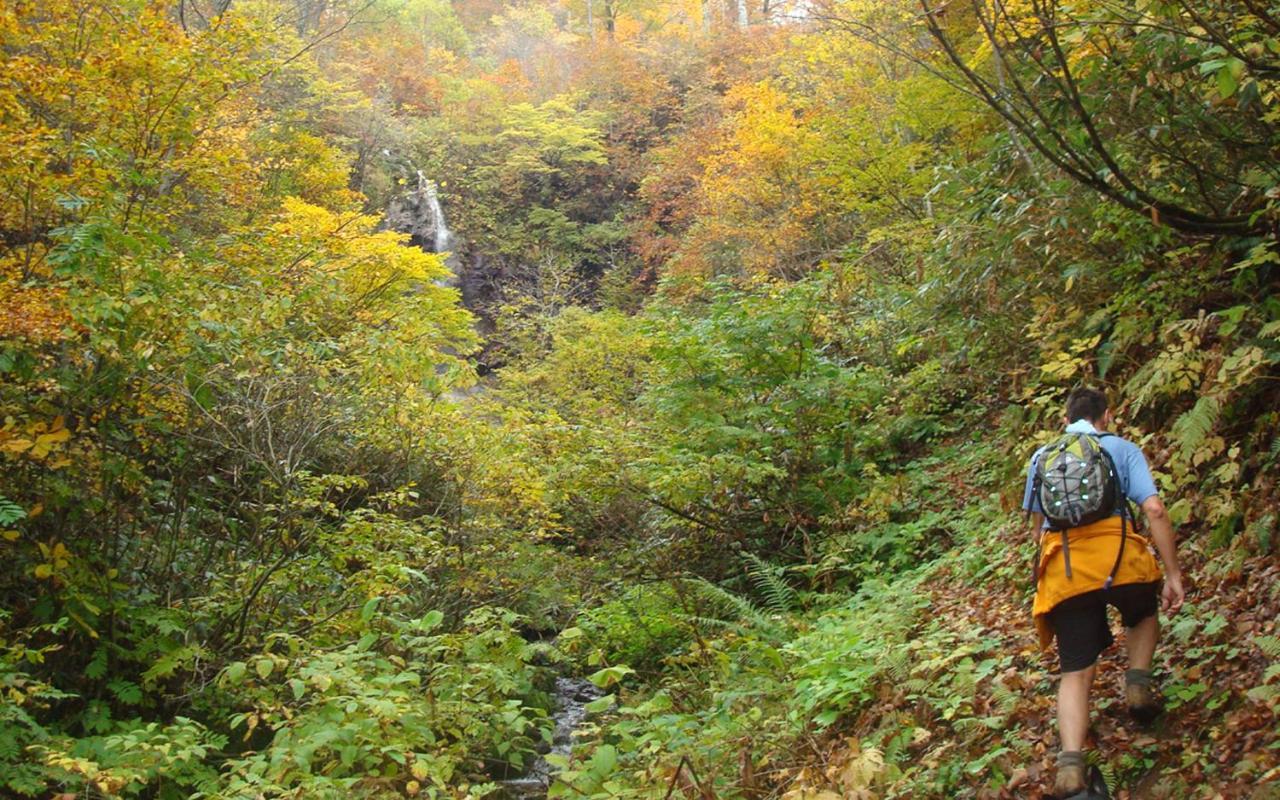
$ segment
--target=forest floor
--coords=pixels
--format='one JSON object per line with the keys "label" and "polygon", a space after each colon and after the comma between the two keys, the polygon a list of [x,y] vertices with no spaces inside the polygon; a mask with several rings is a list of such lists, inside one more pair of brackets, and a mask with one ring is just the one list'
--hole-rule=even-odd
{"label": "forest floor", "polygon": [[[1280,799],[1280,740],[1277,713],[1276,634],[1280,608],[1280,565],[1274,557],[1244,556],[1239,549],[1221,550],[1208,562],[1192,548],[1184,548],[1184,569],[1189,583],[1187,604],[1178,616],[1165,620],[1155,668],[1167,710],[1150,728],[1141,728],[1126,715],[1122,691],[1125,667],[1123,629],[1113,617],[1116,642],[1099,661],[1088,747],[1108,777],[1116,800],[1216,798]],[[881,702],[865,710],[822,754],[798,772],[794,786],[839,786],[888,717],[912,712],[926,731],[914,743],[916,768],[936,770],[948,764],[979,764],[986,750],[1020,739],[1025,754],[1009,752],[996,761],[1010,778],[1001,785],[986,784],[960,795],[987,800],[1050,798],[1057,739],[1055,723],[1056,655],[1039,649],[1030,615],[1030,597],[1005,580],[978,585],[945,566],[928,585],[931,596],[929,618],[982,643],[985,653],[1002,653],[1001,669],[976,685],[973,716],[998,715],[1004,722],[997,730],[952,725],[918,702],[901,684],[881,686]],[[1004,569],[1007,575],[1027,572],[1011,552]],[[872,791],[847,791],[842,797],[873,798],[886,796]],[[830,796],[820,791],[792,791],[787,797]],[[984,779],[981,769],[970,772],[969,786]],[[1010,689],[1016,693],[1015,705],[1005,703]]]}

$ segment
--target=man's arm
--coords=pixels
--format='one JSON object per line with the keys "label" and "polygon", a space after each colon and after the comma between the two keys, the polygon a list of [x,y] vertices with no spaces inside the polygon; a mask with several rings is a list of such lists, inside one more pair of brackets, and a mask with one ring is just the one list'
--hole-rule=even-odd
{"label": "man's arm", "polygon": [[1182,580],[1182,575],[1177,556],[1175,539],[1170,518],[1164,504],[1158,496],[1152,495],[1142,502],[1142,509],[1147,519],[1151,536],[1164,567],[1165,581],[1162,593],[1162,606],[1166,613],[1172,614],[1177,612],[1183,603],[1185,596]]}
{"label": "man's arm", "polygon": [[1032,456],[1027,466],[1024,489],[1022,508],[1031,524],[1030,532],[1034,541],[1039,542],[1042,534],[1043,520],[1043,514],[1039,512],[1039,503],[1034,493],[1036,465],[1041,451],[1037,450]]}

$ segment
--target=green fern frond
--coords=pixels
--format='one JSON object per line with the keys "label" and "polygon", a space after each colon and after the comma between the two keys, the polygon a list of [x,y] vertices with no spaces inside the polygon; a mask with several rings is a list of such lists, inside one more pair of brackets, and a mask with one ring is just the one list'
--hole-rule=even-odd
{"label": "green fern frond", "polygon": [[737,620],[729,620],[702,615],[684,615],[683,619],[687,622],[697,627],[720,630],[726,630],[739,627],[742,624]]}
{"label": "green fern frond", "polygon": [[785,581],[785,569],[766,562],[756,554],[743,552],[743,557],[751,566],[748,574],[751,581],[763,599],[767,608],[774,613],[783,614],[790,612],[796,605],[796,591]]}
{"label": "green fern frond", "polygon": [[1117,777],[1113,765],[1101,760],[1101,757],[1095,752],[1090,753],[1089,761],[1095,766],[1097,766],[1107,784],[1108,787],[1113,788],[1117,786]]}
{"label": "green fern frond", "polygon": [[1254,701],[1266,705],[1277,705],[1280,701],[1280,686],[1272,685],[1263,685],[1251,689],[1246,693],[1249,698]]}
{"label": "green fern frond", "polygon": [[1276,636],[1261,636],[1253,638],[1253,642],[1263,653],[1269,659],[1274,660],[1280,660],[1280,637]]}
{"label": "green fern frond", "polygon": [[1216,398],[1206,394],[1200,398],[1193,407],[1178,418],[1171,428],[1171,432],[1178,444],[1185,459],[1190,457],[1195,451],[1211,434],[1221,414],[1221,402]]}
{"label": "green fern frond", "polygon": [[887,763],[895,763],[900,760],[900,756],[906,751],[907,747],[908,739],[905,735],[897,735],[889,738],[883,750],[884,758]]}
{"label": "green fern frond", "polygon": [[0,525],[9,525],[17,522],[25,518],[26,514],[25,510],[2,495],[0,495]]}
{"label": "green fern frond", "polygon": [[883,658],[885,672],[890,676],[895,683],[902,683],[910,677],[911,669],[911,653],[906,647],[898,647],[887,651]]}
{"label": "green fern frond", "polygon": [[1026,761],[1031,758],[1035,747],[1033,741],[1030,737],[1018,736],[1005,736],[1005,742],[1011,749],[1018,759]]}
{"label": "green fern frond", "polygon": [[1007,687],[1004,683],[996,682],[992,684],[991,694],[997,708],[1002,715],[1007,716],[1013,713],[1016,709],[1021,699],[1021,695]]}
{"label": "green fern frond", "polygon": [[700,622],[727,629],[737,627],[746,630],[751,630],[762,636],[777,639],[781,633],[780,627],[767,614],[745,598],[731,592],[716,584],[700,578],[689,581],[689,585],[714,609],[728,615],[730,619],[716,619],[711,617],[690,615],[686,617],[690,622]]}

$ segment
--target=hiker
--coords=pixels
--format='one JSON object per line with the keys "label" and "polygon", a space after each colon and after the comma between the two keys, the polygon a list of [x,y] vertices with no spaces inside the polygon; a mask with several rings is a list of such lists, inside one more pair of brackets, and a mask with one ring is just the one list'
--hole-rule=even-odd
{"label": "hiker", "polygon": [[[1171,523],[1140,447],[1107,431],[1115,421],[1102,391],[1082,387],[1071,392],[1066,403],[1066,430],[1061,438],[1035,452],[1028,467],[1023,505],[1039,543],[1033,613],[1042,648],[1047,648],[1056,636],[1061,674],[1058,695],[1060,746],[1054,792],[1059,799],[1085,792],[1087,777],[1083,749],[1089,724],[1089,698],[1098,656],[1113,643],[1106,606],[1117,607],[1126,630],[1128,669],[1125,674],[1125,692],[1129,713],[1140,722],[1149,722],[1162,710],[1152,688],[1151,667],[1159,629],[1157,606],[1172,615],[1183,605],[1184,592]],[[1131,503],[1143,510],[1150,535],[1164,568],[1164,582],[1147,540],[1137,533]]]}

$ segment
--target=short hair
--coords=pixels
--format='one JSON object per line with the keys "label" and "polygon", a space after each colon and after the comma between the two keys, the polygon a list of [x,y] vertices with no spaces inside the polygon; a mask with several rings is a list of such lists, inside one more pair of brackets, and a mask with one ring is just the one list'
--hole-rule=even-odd
{"label": "short hair", "polygon": [[1066,415],[1069,423],[1083,418],[1090,421],[1101,421],[1108,408],[1108,402],[1105,394],[1100,390],[1088,387],[1080,387],[1071,391],[1066,402]]}

